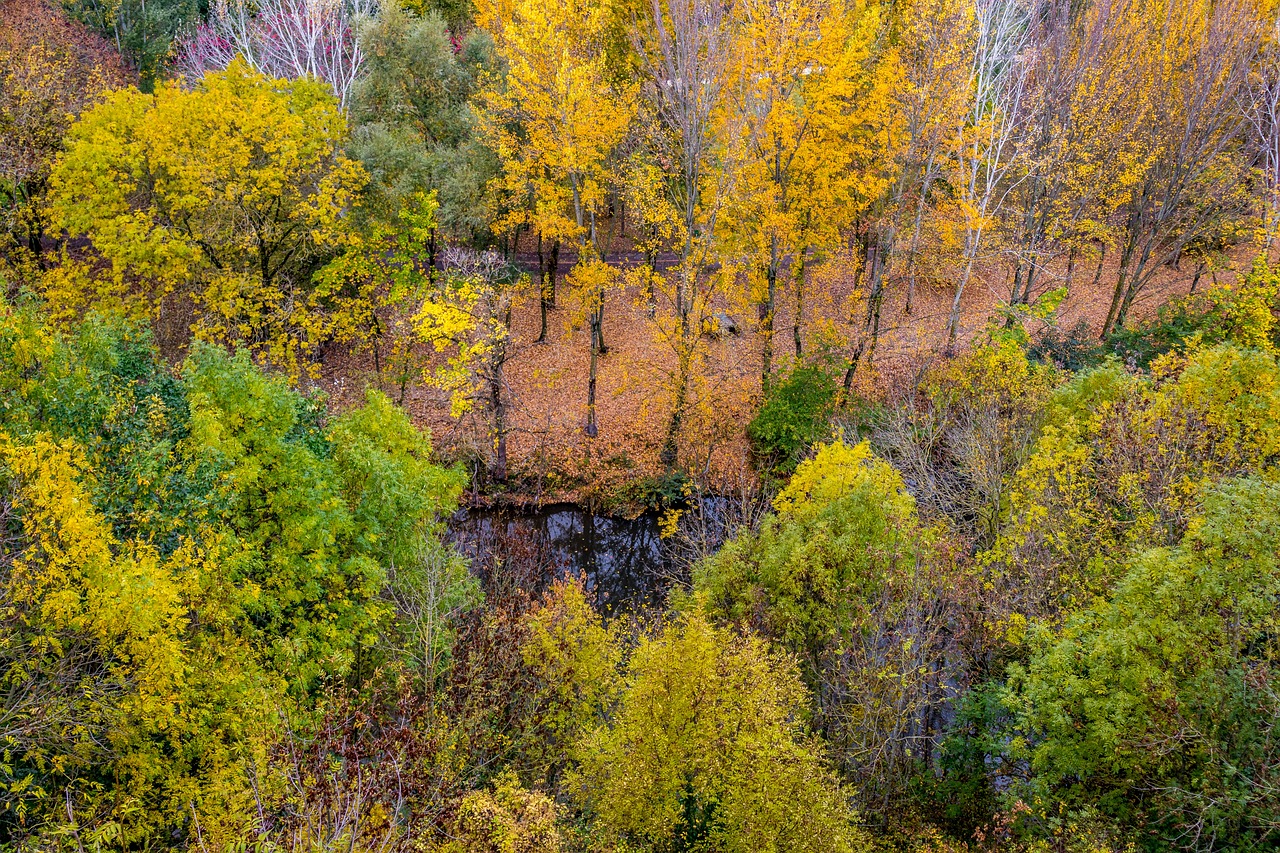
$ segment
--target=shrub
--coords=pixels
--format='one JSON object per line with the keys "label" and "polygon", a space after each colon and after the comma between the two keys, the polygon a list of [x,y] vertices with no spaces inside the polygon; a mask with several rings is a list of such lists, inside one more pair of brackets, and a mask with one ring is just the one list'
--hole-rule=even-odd
{"label": "shrub", "polygon": [[1280,305],[1280,271],[1271,268],[1261,256],[1237,288],[1215,287],[1205,292],[1174,300],[1161,308],[1155,320],[1131,330],[1121,329],[1111,336],[1109,343],[1115,352],[1129,364],[1146,368],[1158,357],[1170,352],[1185,352],[1198,346],[1230,343],[1271,352],[1279,344],[1275,314]]}
{"label": "shrub", "polygon": [[776,473],[787,474],[793,470],[809,447],[829,436],[830,428],[829,419],[835,403],[838,387],[836,379],[820,366],[798,366],[771,389],[760,409],[746,429],[756,456]]}

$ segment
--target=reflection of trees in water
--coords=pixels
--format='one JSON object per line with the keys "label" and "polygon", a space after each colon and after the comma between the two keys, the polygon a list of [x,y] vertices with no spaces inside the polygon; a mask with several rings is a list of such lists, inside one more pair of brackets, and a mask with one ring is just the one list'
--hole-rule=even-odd
{"label": "reflection of trees in water", "polygon": [[629,613],[664,605],[671,586],[686,582],[695,557],[719,547],[726,529],[736,527],[737,508],[726,498],[704,497],[699,503],[699,509],[685,514],[681,534],[667,541],[661,538],[660,514],[649,512],[632,519],[593,514],[574,504],[559,504],[528,510],[498,509],[470,509],[461,511],[449,522],[451,540],[471,559],[473,568],[490,588],[496,584],[512,584],[538,594],[553,578],[569,575],[580,577],[601,613]]}
{"label": "reflection of trees in water", "polygon": [[602,613],[635,611],[664,603],[674,572],[660,536],[657,515],[645,514],[633,520],[595,515],[573,505],[556,505],[529,511],[497,510],[462,510],[450,523],[450,536],[460,550],[471,559],[473,568],[488,584],[511,583],[539,592],[551,579],[571,574],[581,578]]}

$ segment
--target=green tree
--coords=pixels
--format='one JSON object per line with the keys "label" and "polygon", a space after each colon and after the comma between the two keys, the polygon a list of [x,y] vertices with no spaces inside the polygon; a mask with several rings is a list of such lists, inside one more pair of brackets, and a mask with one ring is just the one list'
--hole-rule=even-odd
{"label": "green tree", "polygon": [[1205,492],[1201,511],[1178,544],[1144,551],[1127,562],[1113,593],[1069,617],[1060,632],[1040,631],[1027,666],[1013,668],[1013,700],[1022,715],[1034,781],[1043,797],[1073,804],[1093,804],[1142,831],[1148,849],[1254,850],[1274,845],[1280,833],[1275,817],[1280,811],[1280,679],[1275,672],[1280,649],[1275,601],[1280,592],[1280,491],[1270,477],[1226,481]]}
{"label": "green tree", "polygon": [[947,602],[945,551],[937,547],[938,533],[919,524],[914,501],[897,470],[872,454],[867,442],[851,447],[839,442],[821,447],[814,458],[801,464],[756,532],[742,533],[694,570],[694,586],[714,618],[760,633],[782,651],[796,656],[810,693],[815,725],[826,735],[843,770],[859,784],[859,800],[883,814],[905,794],[905,786],[921,757],[928,756],[938,732],[937,711],[949,696],[945,666]]}
{"label": "green tree", "polygon": [[[247,356],[198,345],[179,375],[160,358],[145,327],[92,315],[70,335],[41,322],[34,309],[0,305],[0,666],[0,709],[6,753],[0,765],[0,838],[26,843],[78,830],[86,843],[146,846],[197,831],[211,845],[242,837],[256,797],[272,800],[279,792],[270,746],[284,736],[282,718],[305,730],[319,703],[319,685],[343,679],[360,689],[379,666],[410,668],[429,684],[449,660],[456,617],[477,599],[464,565],[440,542],[440,518],[455,506],[462,476],[431,464],[429,441],[380,394],[326,426],[321,407],[256,369]],[[436,597],[425,602],[402,595],[414,575],[435,582]],[[422,553],[437,555],[441,562],[423,566]]]}
{"label": "green tree", "polygon": [[[440,229],[464,243],[471,243],[486,234],[489,214],[483,186],[496,174],[496,162],[475,137],[471,102],[480,78],[492,62],[492,42],[482,30],[471,30],[455,53],[451,32],[441,14],[431,9],[419,15],[394,2],[382,5],[377,16],[364,21],[360,37],[367,55],[352,98],[350,154],[364,165],[370,176],[371,205],[380,218],[393,223],[396,212],[417,194],[435,192],[440,205],[436,215]],[[434,229],[427,246],[427,267],[434,267],[438,249]]]}

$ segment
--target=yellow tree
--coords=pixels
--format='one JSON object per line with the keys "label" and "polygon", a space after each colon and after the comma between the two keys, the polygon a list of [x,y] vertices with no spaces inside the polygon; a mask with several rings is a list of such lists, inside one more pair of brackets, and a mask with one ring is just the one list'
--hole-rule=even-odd
{"label": "yellow tree", "polygon": [[[841,224],[851,221],[880,191],[881,175],[868,169],[876,150],[887,147],[882,133],[888,114],[884,87],[877,87],[869,59],[880,25],[876,8],[858,0],[747,0],[734,6],[740,21],[731,69],[732,93],[724,118],[729,168],[736,170],[732,198],[721,221],[728,253],[746,268],[753,302],[757,305],[762,343],[762,386],[767,392],[773,368],[774,319],[780,275],[789,260],[798,292],[802,295],[804,258],[814,244],[838,241]],[[798,317],[795,337],[799,348]]]}
{"label": "yellow tree", "polygon": [[1151,120],[1142,127],[1141,141],[1149,153],[1141,175],[1127,195],[1122,210],[1124,221],[1119,273],[1102,334],[1104,338],[1124,323],[1134,300],[1161,267],[1176,260],[1187,246],[1215,235],[1227,220],[1244,214],[1253,202],[1244,188],[1247,168],[1238,152],[1249,124],[1240,105],[1248,100],[1248,81],[1252,62],[1264,39],[1271,0],[1130,0],[1123,7],[1122,26],[1143,46],[1141,72],[1150,83]]}
{"label": "yellow tree", "polygon": [[965,49],[973,18],[970,5],[962,0],[919,0],[901,7],[901,17],[896,26],[901,78],[893,93],[894,107],[902,115],[904,142],[898,149],[901,168],[892,189],[888,210],[894,215],[891,238],[877,255],[878,273],[881,277],[893,256],[895,239],[903,230],[909,235],[903,262],[908,278],[905,312],[911,314],[917,281],[915,265],[925,217],[935,186],[947,159],[954,154],[955,129],[963,124],[967,86],[968,56]]}
{"label": "yellow tree", "polygon": [[447,353],[444,364],[428,374],[429,381],[451,394],[451,412],[456,418],[478,408],[485,422],[489,475],[498,482],[505,482],[507,475],[507,439],[510,432],[509,391],[504,369],[512,350],[511,322],[512,304],[524,277],[512,274],[512,270],[495,250],[480,253],[452,246],[444,254],[444,276],[426,293],[414,321],[416,334],[440,353]]}
{"label": "yellow tree", "polygon": [[357,335],[370,328],[371,304],[365,294],[345,292],[348,281],[315,275],[328,261],[360,242],[349,215],[368,177],[362,167],[343,153],[348,126],[326,85],[310,80],[272,80],[235,61],[225,72],[209,75],[195,91],[164,84],[152,95],[122,89],[86,113],[70,128],[65,152],[55,164],[50,181],[49,206],[52,224],[75,237],[86,237],[105,264],[67,264],[46,279],[51,302],[66,311],[104,302],[158,318],[161,310],[195,306],[195,333],[206,338],[244,343],[272,361],[295,367],[326,340]]}
{"label": "yellow tree", "polygon": [[514,0],[509,4],[487,4],[478,17],[488,24],[507,68],[505,78],[492,80],[480,96],[482,130],[503,165],[496,187],[509,202],[510,212],[499,221],[499,228],[515,233],[529,225],[542,237],[574,244],[578,252],[570,280],[582,289],[590,334],[590,356],[585,433],[592,438],[598,433],[595,407],[598,360],[603,348],[602,332],[605,291],[615,276],[604,260],[612,233],[604,224],[614,156],[627,131],[634,108],[634,87],[618,82],[607,61],[618,18],[613,6],[576,0]]}
{"label": "yellow tree", "polygon": [[887,24],[879,73],[887,92],[893,122],[887,135],[884,191],[867,212],[863,240],[863,314],[845,374],[846,396],[859,364],[872,361],[879,338],[882,308],[891,275],[906,275],[905,314],[913,311],[918,274],[917,258],[928,215],[936,201],[936,188],[946,166],[953,159],[956,133],[963,126],[968,95],[972,6],[964,0],[914,0],[897,5]]}
{"label": "yellow tree", "polygon": [[1067,260],[1064,282],[1069,289],[1080,252],[1097,252],[1100,274],[1107,247],[1114,241],[1114,215],[1144,167],[1147,152],[1138,135],[1152,108],[1151,81],[1142,69],[1144,61],[1142,39],[1116,5],[1106,4],[1078,4],[1068,0],[1045,0],[1042,26],[1046,34],[1038,41],[1028,101],[1030,126],[1015,168],[1017,179],[1011,194],[1019,199],[1011,231],[1014,278],[1010,303],[1030,304],[1037,281],[1050,277],[1049,262],[1066,252]]}

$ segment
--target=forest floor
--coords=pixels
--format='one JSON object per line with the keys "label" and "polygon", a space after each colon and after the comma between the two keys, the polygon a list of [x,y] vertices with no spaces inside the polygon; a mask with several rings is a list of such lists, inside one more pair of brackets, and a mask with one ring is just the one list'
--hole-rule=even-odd
{"label": "forest floor", "polygon": [[[609,352],[600,359],[597,402],[598,434],[593,440],[584,434],[590,337],[563,275],[572,260],[562,258],[557,308],[549,313],[547,340],[536,344],[540,323],[536,294],[531,290],[518,299],[513,312],[513,341],[505,372],[512,412],[509,442],[510,499],[539,502],[625,496],[664,473],[658,457],[671,409],[670,378],[675,355],[660,326],[664,306],[660,302],[656,323],[637,288],[612,291],[606,300],[604,339]],[[738,335],[703,336],[699,369],[681,442],[681,468],[695,474],[702,488],[721,494],[752,486],[755,476],[744,429],[761,399],[762,338],[754,310],[722,299],[715,309],[730,315],[741,328]],[[880,339],[872,367],[859,369],[854,390],[864,399],[881,401],[910,387],[928,364],[942,357],[945,324],[953,291],[949,285],[919,285],[911,314],[905,313],[905,286],[887,288]],[[417,379],[403,388],[387,373],[377,376],[370,353],[345,353],[326,359],[321,384],[339,408],[356,401],[370,383],[401,401],[417,423],[430,429],[437,447],[449,457],[482,460],[484,428],[473,415],[451,418],[448,395]],[[859,331],[865,304],[852,263],[838,258],[810,268],[800,329],[806,355],[826,346],[838,356]],[[1064,332],[1083,322],[1095,337],[1105,319],[1118,272],[1116,258],[1107,258],[1095,283],[1098,262],[1080,264],[1054,320]],[[979,336],[1010,294],[1011,271],[994,265],[980,270],[962,298],[961,346]],[[1164,268],[1135,300],[1131,322],[1148,317],[1171,298],[1188,293],[1195,275],[1194,264],[1184,263],[1182,269]],[[780,291],[774,331],[775,370],[794,363],[794,290]],[[1204,275],[1198,287],[1230,283],[1251,264],[1254,249],[1241,246],[1226,270]],[[1037,292],[1062,284],[1064,270],[1050,270]],[[536,260],[521,252],[516,258],[536,277]]]}

